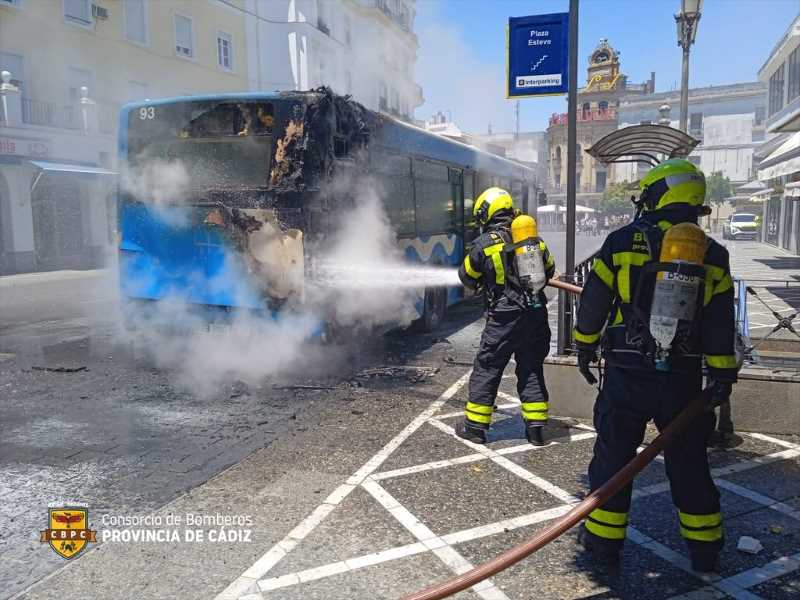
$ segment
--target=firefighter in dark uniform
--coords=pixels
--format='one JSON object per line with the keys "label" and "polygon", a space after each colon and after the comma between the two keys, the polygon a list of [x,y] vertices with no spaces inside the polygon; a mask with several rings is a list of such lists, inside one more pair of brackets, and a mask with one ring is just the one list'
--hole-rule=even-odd
{"label": "firefighter in dark uniform", "polygon": [[[597,381],[588,366],[597,359],[596,350],[601,345],[605,364],[605,377],[594,408],[594,423],[598,435],[589,469],[590,490],[595,491],[635,456],[651,418],[661,430],[702,390],[702,360],[706,364],[713,406],[728,401],[739,368],[734,353],[735,322],[733,289],[727,250],[696,227],[699,214],[705,214],[705,177],[689,160],[670,159],[653,168],[640,182],[639,219],[609,235],[596,258],[582,294],[574,335],[579,350],[578,359],[580,371],[591,385]],[[724,539],[718,491],[710,473],[705,446],[715,426],[714,412],[710,409],[663,452],[673,501],[677,508],[681,534],[687,544],[693,569],[702,572],[715,571]],[[670,250],[667,240],[672,229],[693,232],[699,236],[695,304],[693,323],[676,336],[667,356],[658,347],[651,327],[658,312],[654,293],[668,294],[680,288],[671,284],[657,289],[656,263],[664,264],[664,249]],[[580,534],[585,547],[603,561],[617,562],[625,536],[631,497],[631,484],[589,515]],[[680,310],[686,307],[685,297],[674,305]]]}
{"label": "firefighter in dark uniform", "polygon": [[528,441],[535,445],[543,445],[542,429],[548,418],[548,395],[543,374],[544,360],[549,351],[551,333],[549,327],[545,296],[541,288],[554,273],[555,263],[545,244],[535,233],[535,221],[526,215],[518,218],[528,220],[532,228],[531,247],[539,257],[540,273],[538,289],[532,292],[521,282],[514,253],[509,247],[512,243],[512,222],[519,213],[514,208],[511,196],[503,189],[493,187],[484,191],[477,199],[472,213],[483,232],[475,241],[458,272],[463,285],[473,290],[485,290],[488,302],[487,318],[469,382],[469,398],[465,408],[465,419],[456,429],[460,437],[476,443],[485,443],[491,422],[497,391],[505,368],[513,355],[516,362],[517,387]]}

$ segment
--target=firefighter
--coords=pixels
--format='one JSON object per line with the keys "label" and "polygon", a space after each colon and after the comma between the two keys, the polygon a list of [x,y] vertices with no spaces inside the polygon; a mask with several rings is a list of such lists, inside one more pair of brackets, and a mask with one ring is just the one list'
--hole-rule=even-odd
{"label": "firefighter", "polygon": [[545,243],[537,236],[535,220],[514,210],[512,196],[502,188],[490,187],[480,194],[473,207],[473,216],[483,232],[475,241],[459,270],[459,277],[463,284],[474,291],[485,291],[488,303],[486,321],[470,380],[464,420],[457,428],[457,434],[464,439],[481,444],[486,442],[498,388],[505,368],[513,355],[516,362],[517,387],[528,441],[535,445],[544,445],[542,430],[548,418],[548,395],[543,374],[544,360],[549,351],[551,337],[546,307],[546,298],[542,289],[554,272],[555,263]]}
{"label": "firefighter", "polygon": [[[653,168],[640,182],[639,215],[634,222],[608,235],[594,262],[582,294],[574,335],[578,349],[578,368],[590,384],[597,383],[589,365],[597,360],[596,351],[602,345],[606,374],[594,407],[594,424],[598,433],[589,470],[590,489],[594,492],[635,456],[651,418],[661,430],[701,391],[703,358],[707,367],[712,406],[728,401],[739,368],[734,352],[734,297],[727,250],[696,227],[699,215],[708,213],[704,203],[706,187],[704,175],[688,160],[670,159]],[[715,425],[714,411],[710,409],[664,451],[665,465],[682,535],[688,547],[693,569],[705,573],[715,570],[724,540],[719,495],[710,472],[705,448]],[[616,563],[625,538],[632,489],[630,484],[589,515],[580,534],[585,547],[603,562]]]}

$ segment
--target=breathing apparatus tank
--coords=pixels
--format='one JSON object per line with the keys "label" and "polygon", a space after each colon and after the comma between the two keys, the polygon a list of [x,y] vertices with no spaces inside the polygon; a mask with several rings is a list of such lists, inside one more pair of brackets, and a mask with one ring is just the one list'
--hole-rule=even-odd
{"label": "breathing apparatus tank", "polygon": [[695,320],[705,273],[703,261],[707,245],[707,238],[701,228],[691,223],[679,223],[668,229],[662,240],[659,261],[654,267],[656,271],[654,291],[650,310],[649,329],[656,346],[655,360],[657,370],[668,370],[667,358],[675,343],[690,331]]}
{"label": "breathing apparatus tank", "polygon": [[515,266],[520,283],[524,291],[533,294],[537,293],[546,285],[546,277],[543,258],[537,237],[538,233],[535,218],[523,214],[516,217],[511,224],[511,232]]}

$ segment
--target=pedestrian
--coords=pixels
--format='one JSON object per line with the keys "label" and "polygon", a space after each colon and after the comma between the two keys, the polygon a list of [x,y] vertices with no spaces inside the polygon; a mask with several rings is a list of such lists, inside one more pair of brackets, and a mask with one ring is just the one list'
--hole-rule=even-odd
{"label": "pedestrian", "polygon": [[554,274],[555,262],[545,243],[537,236],[532,247],[539,257],[538,262],[541,273],[538,289],[523,286],[514,253],[507,250],[512,240],[511,232],[512,222],[517,214],[510,193],[494,186],[484,191],[477,199],[472,210],[482,233],[475,241],[459,270],[459,277],[466,288],[485,290],[488,302],[486,321],[470,379],[464,420],[457,428],[457,434],[464,439],[481,444],[486,442],[498,388],[505,368],[513,355],[516,362],[517,387],[528,441],[535,445],[544,445],[542,430],[548,419],[548,396],[543,373],[544,360],[549,352],[551,335],[543,286]]}
{"label": "pedestrian", "polygon": [[[699,216],[708,210],[703,205],[706,191],[705,176],[689,161],[672,158],[653,168],[640,182],[642,216],[607,237],[593,265],[582,294],[574,335],[578,349],[579,370],[591,385],[597,382],[588,365],[597,360],[596,349],[602,345],[606,373],[593,411],[597,436],[589,469],[590,490],[597,490],[634,457],[650,420],[661,430],[701,392],[704,356],[713,406],[728,401],[739,368],[734,353],[734,297],[727,250],[696,227]],[[703,573],[715,570],[724,539],[718,491],[710,474],[706,446],[716,421],[712,407],[664,451],[665,466],[680,524],[680,532],[688,546],[692,568]],[[617,562],[624,541],[632,488],[630,484],[589,515],[580,534],[585,547],[601,561]],[[675,268],[683,274],[669,279],[669,273],[656,273],[647,265],[658,263],[657,270],[664,269],[664,253],[687,247],[671,241],[678,230],[694,239],[695,274],[686,262]],[[673,312],[675,329],[664,329],[666,307]],[[690,289],[697,290],[693,295],[676,293]]]}

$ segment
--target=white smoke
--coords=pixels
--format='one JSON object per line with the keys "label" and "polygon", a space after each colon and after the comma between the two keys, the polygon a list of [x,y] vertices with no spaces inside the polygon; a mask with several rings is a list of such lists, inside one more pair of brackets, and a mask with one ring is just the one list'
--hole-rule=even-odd
{"label": "white smoke", "polygon": [[172,226],[180,226],[188,224],[188,220],[182,211],[172,211],[167,208],[185,201],[189,193],[191,180],[188,170],[180,160],[172,160],[149,159],[141,161],[138,165],[132,165],[122,169],[120,180],[120,191],[130,194],[137,199],[146,202],[154,208],[160,219]]}
{"label": "white smoke", "polygon": [[[419,316],[413,305],[421,297],[418,288],[428,285],[458,285],[454,270],[412,266],[404,261],[381,201],[380,187],[367,181],[359,183],[352,207],[340,210],[333,229],[319,241],[312,254],[323,257],[313,266],[314,277],[306,283],[306,303],[296,311],[284,310],[275,319],[238,309],[232,322],[208,333],[206,318],[196,312],[196,308],[176,294],[166,299],[146,304],[146,311],[139,315],[144,326],[139,334],[141,344],[159,366],[175,370],[178,383],[198,395],[211,396],[225,383],[238,379],[252,386],[295,374],[320,378],[341,366],[339,349],[321,344],[318,338],[328,322],[334,323],[357,344],[366,335],[380,332],[391,327],[408,325]],[[240,258],[232,247],[229,257],[230,265],[219,278],[207,284],[217,289],[236,289],[239,277],[252,275],[237,270]],[[341,185],[333,182],[331,192],[341,192]]]}

